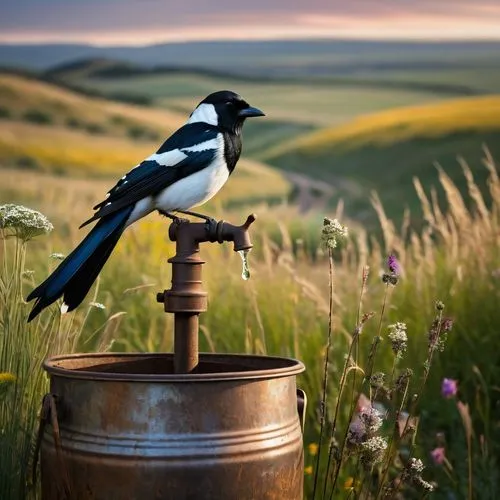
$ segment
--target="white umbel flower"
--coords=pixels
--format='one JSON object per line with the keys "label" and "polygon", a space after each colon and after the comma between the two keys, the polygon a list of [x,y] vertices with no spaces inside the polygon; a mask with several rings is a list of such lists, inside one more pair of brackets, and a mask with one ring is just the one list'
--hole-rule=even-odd
{"label": "white umbel flower", "polygon": [[336,248],[341,241],[347,239],[348,235],[348,230],[347,226],[342,225],[337,219],[330,219],[325,217],[323,222],[323,226],[321,235],[321,239],[324,246],[328,249],[332,249]]}
{"label": "white umbel flower", "polygon": [[53,226],[47,218],[40,212],[20,205],[12,204],[0,205],[0,229],[12,234],[25,242],[39,235],[48,233],[53,230]]}

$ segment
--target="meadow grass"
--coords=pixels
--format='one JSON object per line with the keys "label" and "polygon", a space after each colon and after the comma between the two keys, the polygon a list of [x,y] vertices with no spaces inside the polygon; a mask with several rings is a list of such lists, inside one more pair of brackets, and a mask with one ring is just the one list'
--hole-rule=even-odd
{"label": "meadow grass", "polygon": [[421,90],[395,89],[387,89],[377,86],[355,87],[348,83],[338,84],[334,82],[310,81],[305,82],[258,80],[245,81],[241,78],[205,76],[187,73],[131,76],[126,78],[69,78],[71,83],[110,95],[120,92],[153,98],[156,104],[172,110],[190,110],[209,93],[225,88],[238,92],[249,102],[265,111],[267,116],[275,120],[326,127],[344,123],[355,117],[363,114],[405,105],[437,101],[445,96]]}
{"label": "meadow grass", "polygon": [[[62,126],[69,123],[74,128],[84,128],[89,125],[97,125],[106,133],[110,135],[126,135],[127,127],[136,126],[164,134],[171,133],[184,123],[185,119],[184,115],[172,111],[132,105],[95,97],[91,97],[39,80],[5,72],[0,72],[0,106],[8,111],[11,119],[19,119],[27,112],[35,110],[50,117],[52,123]],[[67,120],[74,120],[72,124]]]}
{"label": "meadow grass", "polygon": [[[424,479],[438,484],[434,498],[471,498],[491,499],[498,498],[498,463],[500,447],[497,382],[500,376],[500,361],[497,346],[500,261],[500,182],[492,158],[486,153],[484,163],[488,178],[489,201],[485,201],[466,164],[462,165],[470,200],[469,208],[444,171],[439,178],[447,197],[446,209],[437,204],[435,193],[415,183],[425,217],[425,228],[415,231],[407,214],[400,229],[395,226],[374,194],[372,201],[380,222],[383,238],[378,240],[358,226],[351,228],[351,237],[334,255],[333,289],[329,298],[329,256],[312,241],[308,252],[287,229],[292,225],[293,209],[285,206],[276,208],[259,207],[260,220],[252,227],[255,247],[250,260],[252,276],[248,282],[241,280],[241,260],[228,246],[204,245],[204,284],[209,293],[209,311],[201,316],[200,340],[202,350],[292,356],[303,360],[308,371],[297,382],[307,392],[309,401],[305,433],[306,498],[311,498],[316,469],[323,485],[325,465],[316,468],[323,382],[323,361],[327,342],[329,310],[333,311],[327,394],[325,400],[326,422],[332,422],[347,354],[360,313],[378,312],[365,326],[357,341],[355,365],[369,367],[370,349],[375,338],[383,337],[377,349],[376,370],[391,374],[394,360],[386,326],[403,320],[407,325],[408,347],[396,370],[413,369],[415,382],[425,375],[429,326],[433,321],[435,300],[442,300],[455,323],[444,352],[435,359],[419,404],[418,434],[411,454],[427,463]],[[53,345],[49,334],[25,329],[21,320],[29,308],[18,298],[17,328],[8,331],[9,338],[23,333],[27,347],[15,342],[7,357],[12,362],[24,356],[41,344],[52,352],[63,350],[169,351],[172,347],[172,320],[155,301],[156,292],[169,286],[170,270],[165,259],[173,254],[173,245],[166,239],[167,225],[163,218],[151,217],[126,232],[102,274],[97,291],[92,292],[79,312],[63,317],[55,335],[72,341]],[[65,180],[58,183],[38,178],[27,191],[21,181],[25,173],[1,193],[2,201],[23,202],[46,213],[55,225],[55,232],[31,241],[25,267],[34,271],[33,283],[38,283],[49,273],[49,255],[54,252],[68,253],[82,237],[76,228],[89,209],[94,194],[91,182]],[[335,498],[376,498],[365,486],[358,487],[352,469],[339,470]],[[382,321],[379,311],[388,287],[379,278],[388,253],[396,254],[401,266],[399,282],[387,298]],[[351,422],[353,398],[338,406],[335,429],[342,437]],[[470,405],[468,409],[439,395],[443,377],[458,380],[459,400]],[[449,465],[432,464],[430,451],[443,447]],[[385,456],[386,477],[393,482],[400,466]],[[45,325],[58,316],[56,305],[42,315],[39,321]],[[420,498],[412,488],[396,491],[394,498]],[[30,400],[38,402],[45,388],[42,384],[30,389]],[[246,213],[241,209],[222,215],[236,224]],[[363,306],[359,309],[359,296],[365,267],[371,268],[364,287]],[[322,221],[310,218],[305,225],[320,236]],[[37,403],[27,409],[26,442]],[[41,377],[38,363],[47,352],[41,349],[31,371]],[[348,394],[354,394],[351,378],[347,379]],[[90,302],[101,302],[106,308],[89,307]],[[212,205],[211,214],[222,216],[220,209]]]}

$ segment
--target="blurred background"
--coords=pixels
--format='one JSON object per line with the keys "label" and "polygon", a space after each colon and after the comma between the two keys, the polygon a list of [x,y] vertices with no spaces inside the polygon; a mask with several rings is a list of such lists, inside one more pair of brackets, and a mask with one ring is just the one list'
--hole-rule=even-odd
{"label": "blurred background", "polygon": [[[326,210],[343,198],[347,215],[368,224],[374,219],[369,200],[370,190],[377,189],[390,215],[399,216],[405,206],[415,210],[419,204],[411,180],[416,175],[425,183],[437,182],[436,161],[443,166],[461,190],[466,185],[455,157],[462,156],[477,170],[483,144],[487,144],[494,156],[499,151],[500,107],[500,27],[500,6],[496,0],[473,2],[366,0],[352,2],[294,1],[216,2],[187,1],[176,4],[154,0],[116,0],[79,2],[27,0],[2,4],[0,22],[0,160],[1,166],[76,176],[119,176],[185,121],[187,115],[206,94],[219,89],[233,89],[267,113],[267,119],[246,124],[244,134],[244,157],[258,163],[258,169],[243,161],[241,171],[223,198],[225,206],[258,201],[295,203],[301,212]],[[255,184],[265,169],[270,182]],[[257,176],[254,184],[245,176]]]}
{"label": "blurred background", "polygon": [[[445,352],[436,356],[422,404],[417,453],[429,466],[424,475],[439,484],[436,499],[499,499],[500,431],[498,321],[500,265],[500,183],[495,163],[500,157],[500,5],[498,0],[254,0],[250,2],[130,0],[21,0],[0,5],[0,203],[20,203],[43,212],[55,224],[53,234],[30,241],[22,275],[24,297],[80,241],[83,232],[76,229],[116,180],[158,147],[168,135],[184,123],[194,106],[210,92],[230,88],[267,113],[265,118],[245,123],[243,156],[226,187],[202,211],[236,223],[253,210],[260,217],[252,227],[251,280],[241,280],[241,260],[227,247],[208,245],[203,248],[205,285],[210,297],[209,311],[201,317],[201,350],[293,356],[304,361],[308,369],[298,382],[309,395],[305,442],[306,492],[311,493],[329,309],[328,260],[319,240],[324,216],[336,216],[351,229],[349,242],[335,252],[334,332],[327,406],[331,412],[337,399],[336,387],[359,312],[378,311],[387,290],[379,278],[388,253],[396,253],[403,274],[387,305],[382,330],[373,321],[365,327],[357,362],[363,367],[373,335],[386,334],[386,323],[400,321],[408,324],[408,353],[397,368],[412,367],[418,381],[428,350],[427,331],[434,315],[434,300],[441,299],[456,323]],[[165,220],[154,214],[127,231],[85,303],[72,314],[60,316],[55,306],[27,331],[24,319],[30,308],[24,303],[11,339],[30,338],[10,357],[15,365],[22,351],[36,374],[46,354],[72,350],[163,351],[172,350],[172,322],[155,301],[156,292],[169,286],[170,270],[165,259],[173,254]],[[439,394],[444,377],[458,381],[459,399],[470,403],[474,439],[470,448],[455,404]],[[377,369],[390,373],[393,360],[388,341],[378,349]],[[431,450],[445,448],[452,471],[431,462]],[[368,264],[366,304],[359,306],[360,285]],[[344,428],[350,422],[347,402],[339,417]],[[25,444],[25,457],[30,454],[31,427]],[[58,342],[42,342],[50,329]],[[11,474],[0,491],[11,492]],[[36,418],[37,402],[26,414]],[[473,461],[473,480],[469,474],[468,459]],[[422,498],[409,490],[404,498]],[[4,462],[16,454],[0,454]],[[339,485],[350,480],[346,471]]]}

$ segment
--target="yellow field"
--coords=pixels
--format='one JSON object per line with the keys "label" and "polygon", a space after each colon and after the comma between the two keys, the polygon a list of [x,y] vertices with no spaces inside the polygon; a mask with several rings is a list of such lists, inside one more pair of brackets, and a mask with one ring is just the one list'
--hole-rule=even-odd
{"label": "yellow field", "polygon": [[19,76],[0,72],[0,107],[5,108],[12,112],[15,116],[19,116],[29,110],[35,109],[49,114],[57,125],[68,119],[75,119],[83,123],[91,124],[104,125],[112,132],[120,129],[112,122],[121,120],[132,124],[143,125],[165,134],[173,131],[185,122],[185,115],[171,111],[120,103],[98,98],[85,96],[48,83]]}
{"label": "yellow field", "polygon": [[305,135],[300,139],[280,144],[275,148],[269,149],[261,158],[274,157],[294,149],[308,150],[320,147],[329,147],[333,145],[341,145],[345,148],[353,149],[369,144],[389,145],[417,137],[434,137],[471,130],[476,131],[500,130],[500,94],[492,96],[455,99],[435,104],[397,108],[359,117],[342,126],[327,128]]}

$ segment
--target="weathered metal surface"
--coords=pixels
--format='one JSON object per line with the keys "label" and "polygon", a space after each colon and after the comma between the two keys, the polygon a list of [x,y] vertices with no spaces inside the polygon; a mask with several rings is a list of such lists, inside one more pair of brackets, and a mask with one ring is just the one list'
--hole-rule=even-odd
{"label": "weathered metal surface", "polygon": [[191,374],[173,374],[173,356],[168,354],[100,354],[64,356],[51,359],[44,364],[51,378],[51,392],[56,398],[62,458],[58,459],[49,424],[42,443],[42,499],[49,500],[68,498],[63,489],[70,487],[70,499],[121,500],[185,500],[302,500],[303,474],[303,449],[301,428],[297,408],[296,375],[304,370],[303,364],[293,359],[239,355],[201,355],[197,369]]}
{"label": "weathered metal surface", "polygon": [[238,251],[251,249],[252,245],[249,234],[249,227],[257,218],[252,213],[241,226],[236,226],[224,221],[199,223],[183,219],[176,220],[170,225],[169,232],[170,239],[176,242],[176,255],[167,261],[172,264],[172,285],[170,289],[157,294],[157,301],[164,303],[164,311],[175,314],[174,347],[174,373],[190,373],[196,368],[198,361],[199,314],[207,310],[207,295],[202,286],[202,266],[204,262],[199,255],[199,244],[205,242],[233,242],[234,250]]}

